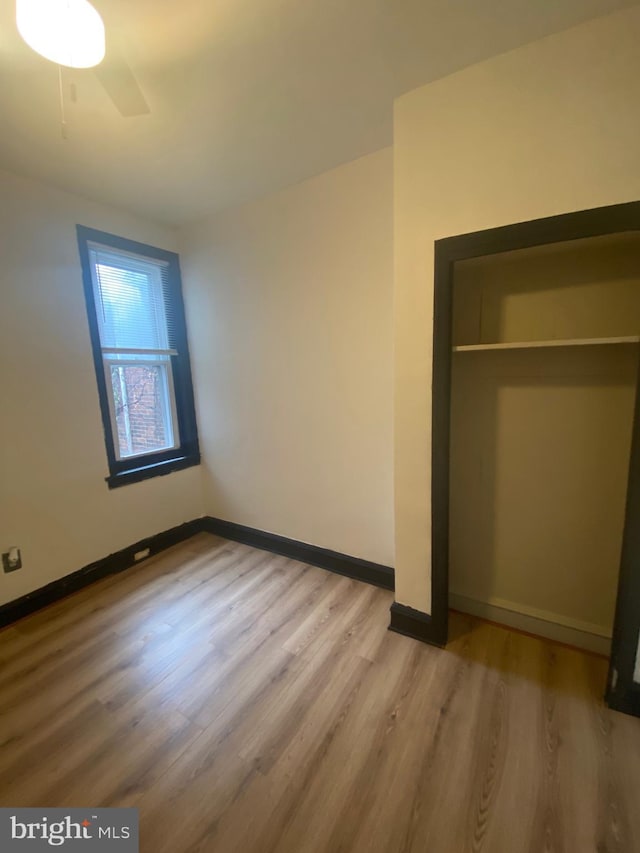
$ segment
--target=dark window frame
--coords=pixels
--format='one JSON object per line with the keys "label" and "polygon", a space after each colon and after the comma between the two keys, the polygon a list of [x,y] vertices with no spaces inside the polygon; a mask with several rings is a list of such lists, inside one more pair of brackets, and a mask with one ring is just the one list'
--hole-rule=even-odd
{"label": "dark window frame", "polygon": [[[76,227],[88,321],[103,425],[109,475],[105,478],[109,488],[115,488],[200,464],[200,457],[192,380],[179,260],[176,253],[78,224]],[[177,355],[171,357],[171,361],[180,444],[176,448],[119,460],[116,455],[96,309],[89,252],[89,243],[96,243],[115,249],[166,262],[168,266],[169,296],[175,324],[174,331]]]}

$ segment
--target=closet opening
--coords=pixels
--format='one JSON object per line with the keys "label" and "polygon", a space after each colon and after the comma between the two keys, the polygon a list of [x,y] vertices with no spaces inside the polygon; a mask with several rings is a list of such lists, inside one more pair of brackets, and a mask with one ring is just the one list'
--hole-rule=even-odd
{"label": "closet opening", "polygon": [[610,657],[607,701],[621,710],[640,713],[640,537],[640,430],[637,393],[640,357],[640,202],[543,219],[436,241],[435,266],[432,485],[432,617],[442,643],[446,643],[448,607]]}

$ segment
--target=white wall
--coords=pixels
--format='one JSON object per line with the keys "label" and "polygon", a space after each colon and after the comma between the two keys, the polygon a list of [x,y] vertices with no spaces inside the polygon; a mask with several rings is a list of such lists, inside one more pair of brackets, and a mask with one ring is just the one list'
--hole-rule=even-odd
{"label": "white wall", "polygon": [[635,8],[595,20],[469,68],[407,94],[396,102],[394,119],[395,245],[395,454],[396,598],[402,603],[430,613],[430,451],[433,277],[433,240],[485,228],[640,198],[640,169],[638,155],[640,135],[640,8]]}
{"label": "white wall", "polygon": [[78,223],[169,249],[175,249],[175,235],[168,229],[136,219],[127,214],[2,172],[0,183],[0,550],[16,545],[22,549],[24,569],[10,574],[0,573],[0,603],[13,599],[141,539],[203,514],[199,467],[109,491],[104,479],[108,471],[74,225]]}
{"label": "white wall", "polygon": [[257,202],[232,210],[181,232],[181,252],[198,408],[201,446],[205,457],[205,507],[208,514],[388,565],[393,565],[392,478],[392,151],[385,149]]}

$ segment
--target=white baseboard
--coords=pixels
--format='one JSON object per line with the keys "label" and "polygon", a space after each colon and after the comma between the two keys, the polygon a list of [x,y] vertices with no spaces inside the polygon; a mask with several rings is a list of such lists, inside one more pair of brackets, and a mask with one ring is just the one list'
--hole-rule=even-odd
{"label": "white baseboard", "polygon": [[529,633],[605,655],[609,657],[611,648],[611,636],[605,627],[564,617],[560,615],[538,610],[500,599],[492,599],[487,602],[476,600],[450,592],[449,603],[453,609]]}

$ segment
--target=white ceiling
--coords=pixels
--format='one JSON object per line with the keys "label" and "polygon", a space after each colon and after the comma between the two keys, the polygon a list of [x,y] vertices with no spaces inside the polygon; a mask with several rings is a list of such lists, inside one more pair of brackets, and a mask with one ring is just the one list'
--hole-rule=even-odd
{"label": "white ceiling", "polygon": [[[178,224],[275,190],[392,143],[392,100],[403,92],[488,57],[610,11],[635,4],[628,0],[317,0],[93,0],[105,19],[108,36],[116,34],[151,108],[151,114],[126,119],[119,114],[92,71],[66,72],[68,139],[61,139],[57,68],[25,46],[15,30],[14,0],[0,0],[0,166],[44,181],[94,199],[112,203],[157,220]],[[75,82],[77,101],[70,102],[70,83]]]}

